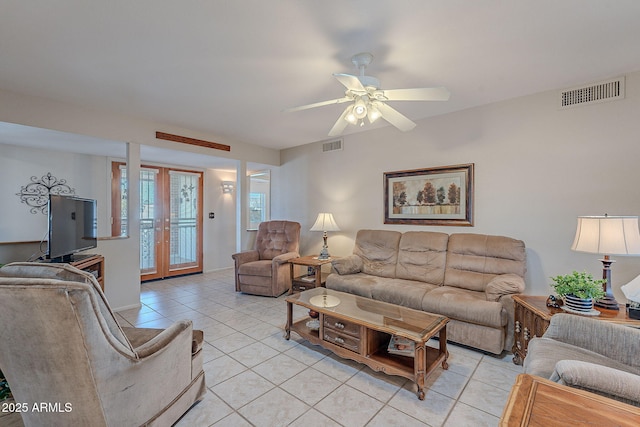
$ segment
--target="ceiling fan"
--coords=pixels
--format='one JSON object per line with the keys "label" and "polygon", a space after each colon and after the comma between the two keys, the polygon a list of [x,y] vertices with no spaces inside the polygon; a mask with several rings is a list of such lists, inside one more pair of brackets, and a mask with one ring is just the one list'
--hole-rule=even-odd
{"label": "ceiling fan", "polygon": [[450,95],[449,91],[443,87],[382,90],[378,79],[364,74],[366,67],[373,61],[373,55],[367,52],[354,55],[351,59],[352,63],[359,69],[359,75],[336,73],[332,75],[347,89],[344,97],[291,108],[282,111],[287,112],[293,112],[332,104],[351,103],[344,110],[330,131],[328,136],[335,136],[342,133],[348,124],[364,126],[365,117],[371,124],[380,118],[382,118],[400,130],[405,132],[413,129],[417,125],[395,109],[386,104],[387,101],[445,101],[449,99]]}

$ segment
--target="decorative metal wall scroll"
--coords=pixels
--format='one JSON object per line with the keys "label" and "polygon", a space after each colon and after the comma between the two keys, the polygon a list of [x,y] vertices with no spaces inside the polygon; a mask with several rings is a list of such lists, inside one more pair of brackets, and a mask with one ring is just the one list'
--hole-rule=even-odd
{"label": "decorative metal wall scroll", "polygon": [[71,195],[75,194],[75,189],[70,187],[65,179],[58,179],[49,172],[40,178],[33,176],[30,178],[31,182],[21,188],[20,192],[15,194],[20,197],[22,203],[27,204],[30,208],[30,213],[35,214],[39,212],[46,215],[48,212],[48,206],[49,194],[60,195]]}

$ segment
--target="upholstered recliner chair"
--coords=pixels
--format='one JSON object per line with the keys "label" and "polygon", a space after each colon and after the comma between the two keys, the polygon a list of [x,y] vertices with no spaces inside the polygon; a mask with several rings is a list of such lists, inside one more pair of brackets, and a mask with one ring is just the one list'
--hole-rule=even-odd
{"label": "upholstered recliner chair", "polygon": [[560,313],[551,318],[550,325],[542,337],[533,338],[529,343],[524,364],[525,373],[543,377],[564,385],[582,389],[640,407],[640,330],[630,327],[577,315]]}
{"label": "upholstered recliner chair", "polygon": [[283,221],[270,221],[260,223],[256,237],[254,250],[237,253],[232,255],[235,263],[235,275],[236,291],[251,294],[267,296],[279,296],[289,289],[291,284],[291,274],[288,260],[299,257],[299,246],[300,226],[299,222]]}
{"label": "upholstered recliner chair", "polygon": [[[96,280],[92,275],[65,264],[13,263],[0,268],[0,366],[8,381],[16,402],[26,403],[29,409],[21,414],[25,426],[168,426],[173,424],[195,403],[202,399],[206,391],[202,363],[202,331],[193,331],[191,321],[180,321],[165,329],[122,328],[117,322]],[[34,406],[46,405],[42,411],[33,410]]]}

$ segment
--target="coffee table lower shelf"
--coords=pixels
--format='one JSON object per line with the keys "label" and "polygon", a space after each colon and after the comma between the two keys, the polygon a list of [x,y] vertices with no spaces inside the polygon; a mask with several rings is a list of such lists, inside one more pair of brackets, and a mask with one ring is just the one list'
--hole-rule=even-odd
{"label": "coffee table lower shelf", "polygon": [[[434,333],[424,340],[415,342],[415,357],[391,354],[387,350],[387,345],[391,336],[388,332],[380,331],[364,325],[356,325],[358,331],[354,335],[359,337],[353,340],[356,344],[347,342],[340,336],[333,336],[328,329],[325,336],[325,314],[319,313],[320,330],[310,329],[306,324],[311,318],[307,317],[295,322],[292,321],[292,304],[288,302],[288,319],[284,338],[289,339],[292,331],[311,343],[329,350],[341,357],[365,364],[373,370],[403,377],[412,381],[418,386],[417,395],[420,400],[425,400],[425,394],[424,390],[425,378],[441,364],[443,369],[448,369],[448,352],[446,348],[446,322],[434,330]],[[437,335],[439,339],[439,348],[430,347],[425,344],[428,339]],[[344,321],[354,323],[352,318]],[[331,321],[335,320],[333,315]]]}

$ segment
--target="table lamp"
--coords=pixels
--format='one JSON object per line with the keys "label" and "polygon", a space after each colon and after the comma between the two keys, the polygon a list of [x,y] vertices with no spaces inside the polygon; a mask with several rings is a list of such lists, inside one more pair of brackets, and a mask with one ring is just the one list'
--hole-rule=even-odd
{"label": "table lamp", "polygon": [[338,231],[340,230],[335,221],[331,213],[319,213],[315,222],[310,231],[323,231],[323,239],[324,243],[321,251],[317,259],[324,260],[329,259],[330,255],[329,257],[327,242],[327,231]]}
{"label": "table lamp", "polygon": [[579,216],[575,238],[571,249],[580,252],[603,254],[603,258],[599,260],[603,263],[603,277],[606,281],[604,285],[605,297],[595,302],[595,306],[606,309],[619,310],[619,305],[612,293],[611,280],[611,264],[616,261],[611,259],[609,255],[640,255],[640,236],[637,216],[605,216]]}

